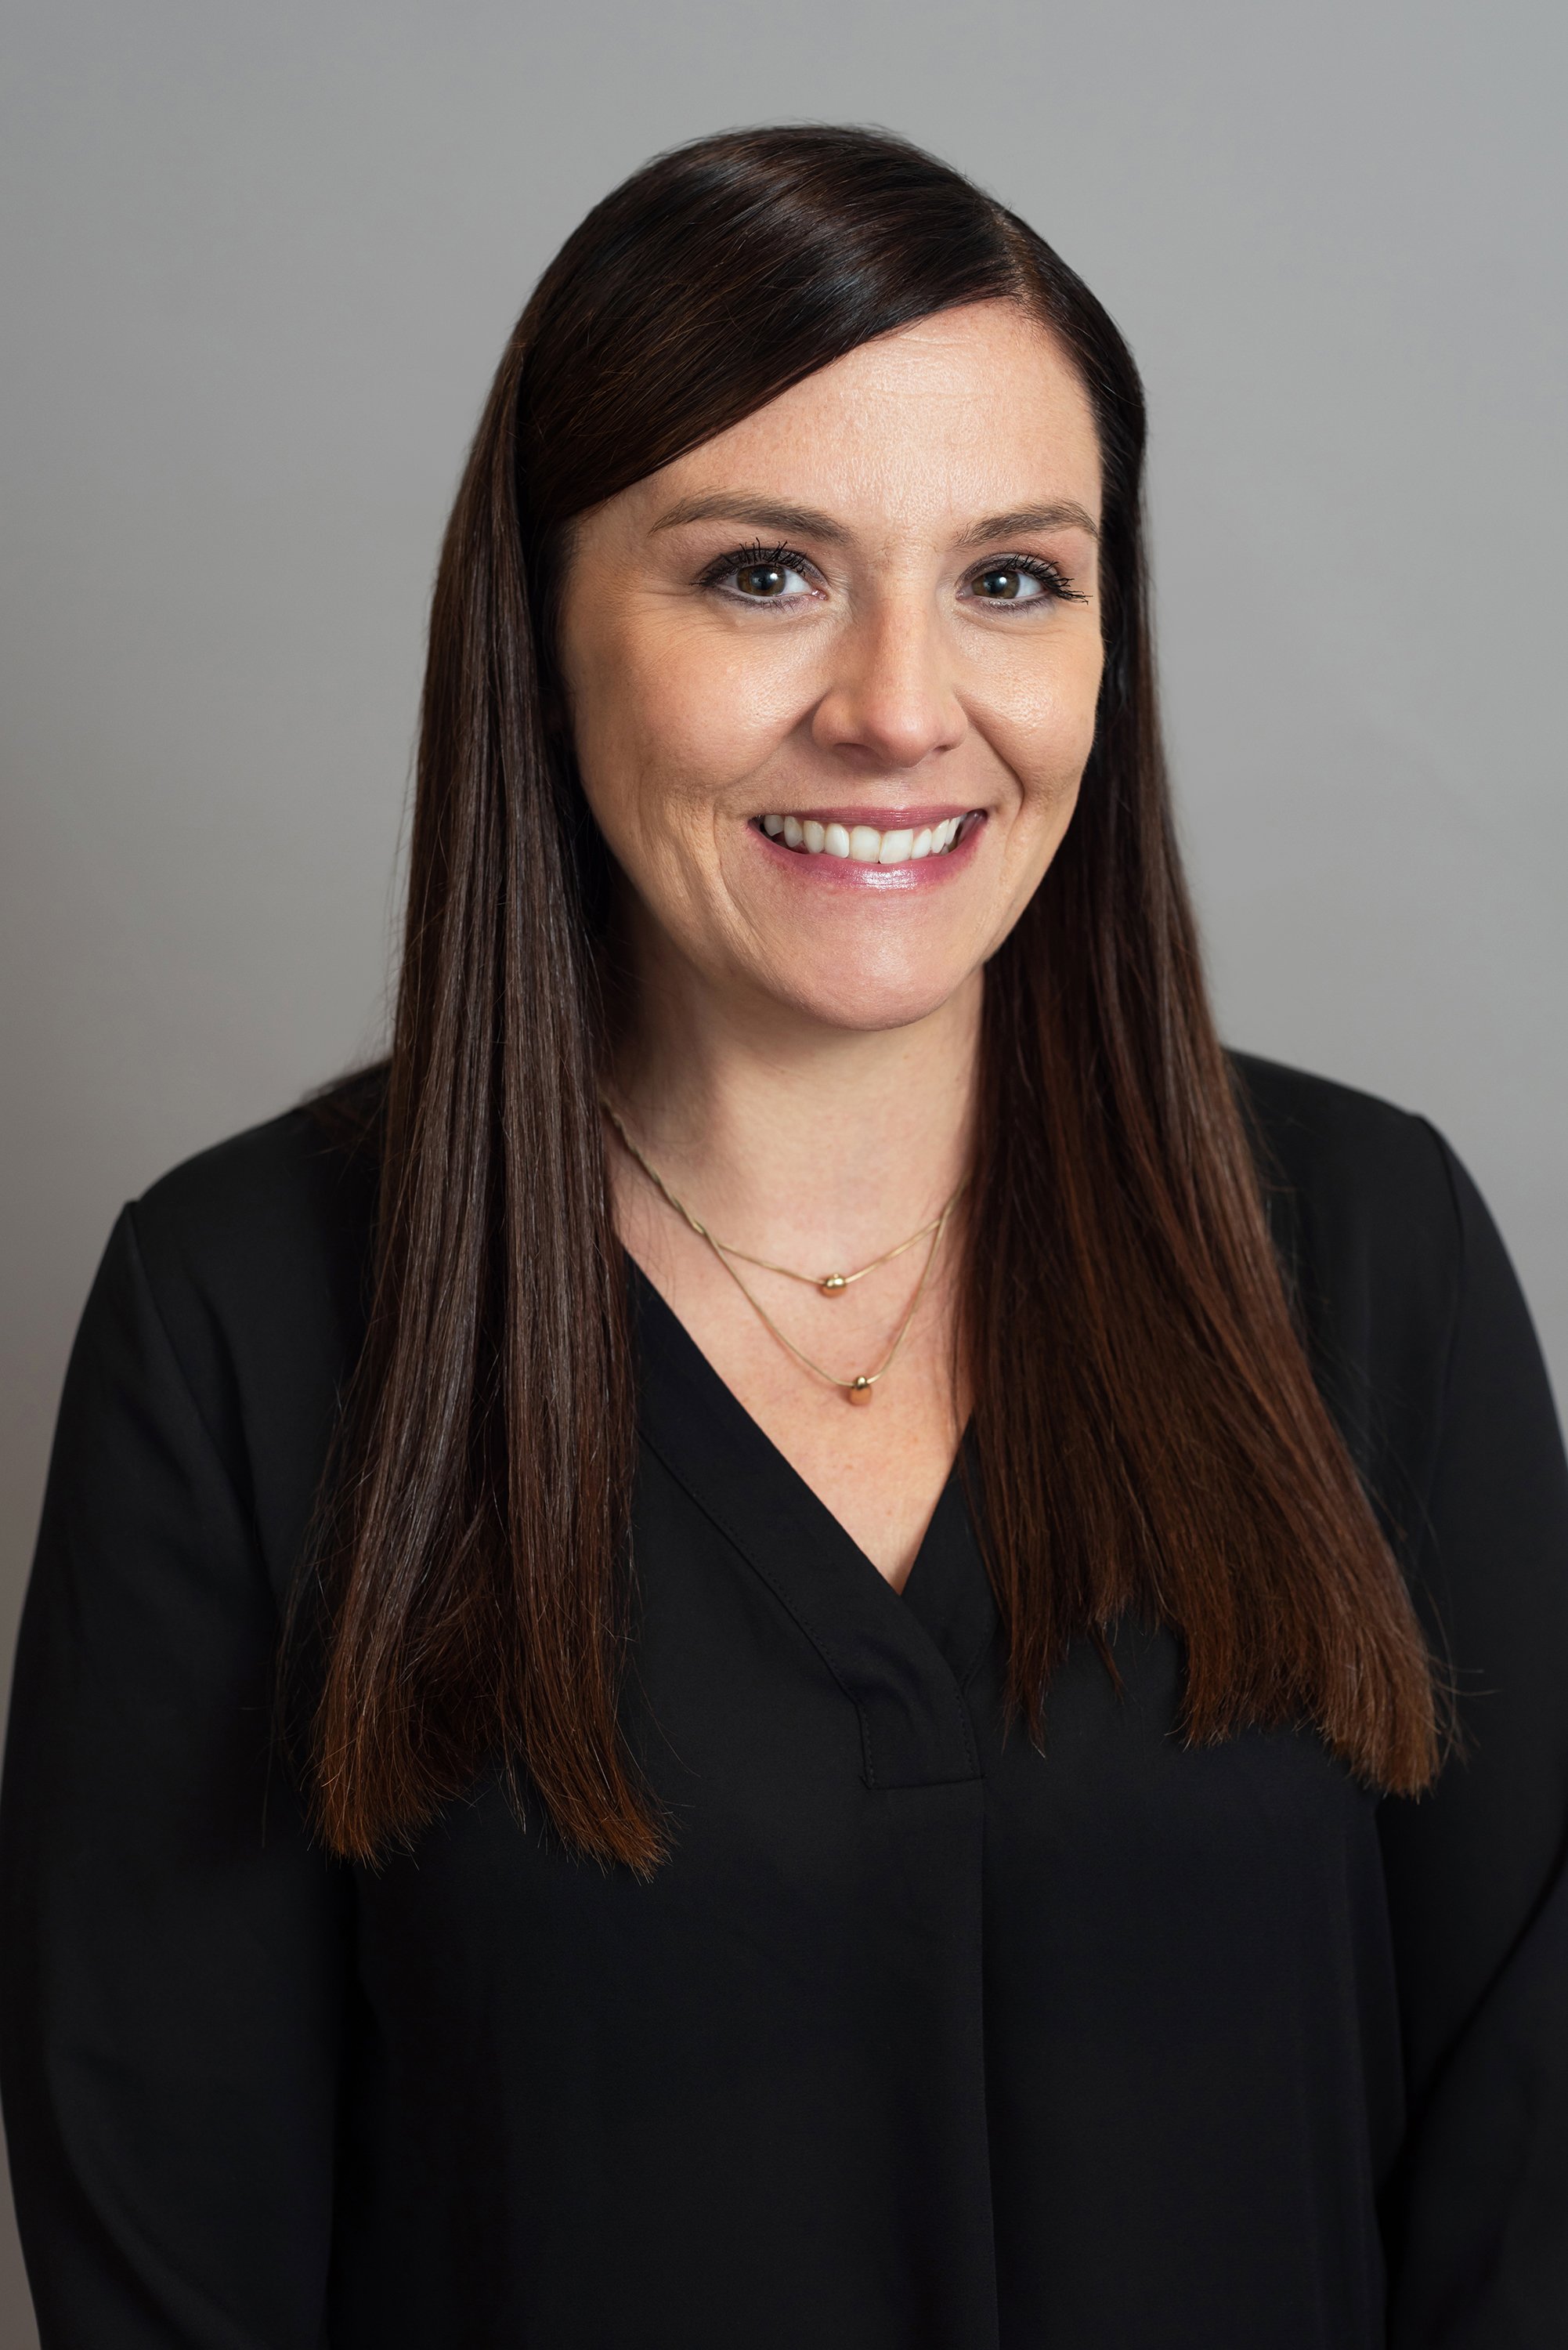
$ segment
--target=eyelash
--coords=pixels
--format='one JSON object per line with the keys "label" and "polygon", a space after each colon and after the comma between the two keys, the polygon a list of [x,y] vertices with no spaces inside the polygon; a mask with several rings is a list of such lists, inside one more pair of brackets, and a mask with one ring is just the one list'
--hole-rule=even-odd
{"label": "eyelash", "polygon": [[[767,547],[759,541],[748,546],[734,549],[715,560],[700,576],[699,585],[706,588],[720,587],[731,574],[745,569],[773,567],[815,572],[815,567],[806,558],[786,544]],[[743,598],[748,601],[763,602],[766,598]]]}
{"label": "eyelash", "polygon": [[989,560],[977,567],[971,577],[979,577],[995,571],[1015,571],[1040,580],[1053,600],[1085,602],[1087,598],[1084,592],[1077,590],[1059,567],[1048,559],[1028,555],[1012,555]]}
{"label": "eyelash", "polygon": [[[706,589],[718,589],[732,574],[744,569],[773,567],[815,574],[815,566],[785,542],[771,547],[757,543],[730,551],[708,566],[700,576],[698,585]],[[991,559],[974,567],[968,577],[974,577],[1000,570],[1013,570],[1039,580],[1052,600],[1083,602],[1088,600],[1054,562],[1033,555],[1011,555]],[[778,599],[747,598],[736,599],[761,604]]]}

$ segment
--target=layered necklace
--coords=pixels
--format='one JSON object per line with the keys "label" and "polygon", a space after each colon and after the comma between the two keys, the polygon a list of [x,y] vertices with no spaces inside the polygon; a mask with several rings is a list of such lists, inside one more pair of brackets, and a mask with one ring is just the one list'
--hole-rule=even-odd
{"label": "layered necklace", "polygon": [[[936,1217],[905,1239],[855,1271],[812,1274],[772,1263],[720,1241],[680,1199],[637,1145],[615,1107],[605,1099],[604,1110],[628,1155],[666,1202],[704,1243],[776,1342],[815,1377],[841,1392],[853,1406],[871,1403],[877,1383],[885,1376],[902,1347],[931,1275],[943,1236],[963,1187],[961,1183]],[[737,1271],[735,1260],[811,1286],[826,1297],[838,1297],[851,1285],[928,1240],[929,1243],[918,1284],[886,1355],[875,1367],[844,1380],[814,1360],[779,1327]]]}

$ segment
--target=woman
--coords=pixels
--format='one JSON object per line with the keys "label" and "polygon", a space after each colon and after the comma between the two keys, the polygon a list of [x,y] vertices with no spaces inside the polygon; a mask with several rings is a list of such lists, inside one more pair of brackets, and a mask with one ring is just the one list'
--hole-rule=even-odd
{"label": "woman", "polygon": [[404,964],[390,1066],[181,1169],[125,1213],[99,1278],[70,1374],[18,1670],[5,1817],[6,2092],[21,2210],[47,2349],[487,2345],[1050,2350],[1544,2350],[1568,2318],[1568,2100],[1563,2012],[1568,1785],[1568,1493],[1538,1352],[1486,1211],[1433,1131],[1377,1102],[1217,1048],[1169,827],[1146,624],[1137,372],[1100,306],[1029,229],[940,164],[880,135],[789,129],[703,140],[640,172],[588,217],[543,278],[502,365],[456,506],[435,591]]}

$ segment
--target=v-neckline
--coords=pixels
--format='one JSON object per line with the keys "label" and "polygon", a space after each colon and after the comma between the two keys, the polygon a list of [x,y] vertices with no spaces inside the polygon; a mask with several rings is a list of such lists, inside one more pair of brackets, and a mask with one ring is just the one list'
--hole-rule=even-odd
{"label": "v-neckline", "polygon": [[962,1688],[995,1631],[995,1609],[971,1525],[959,1460],[954,1461],[902,1590],[896,1590],[729,1388],[655,1285],[628,1253],[628,1289],[639,1363],[639,1424],[645,1441],[704,1513],[762,1576],[860,1708],[869,1783],[885,1786],[939,1783],[978,1775]]}

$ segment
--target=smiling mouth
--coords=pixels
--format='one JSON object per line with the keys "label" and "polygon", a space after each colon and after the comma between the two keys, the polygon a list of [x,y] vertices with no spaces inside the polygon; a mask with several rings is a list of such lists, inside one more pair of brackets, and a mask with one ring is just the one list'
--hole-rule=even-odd
{"label": "smiling mouth", "polygon": [[771,812],[753,820],[757,828],[778,846],[804,856],[822,856],[866,866],[898,866],[948,855],[984,820],[981,810],[949,816],[936,823],[882,829],[864,822],[852,825]]}

